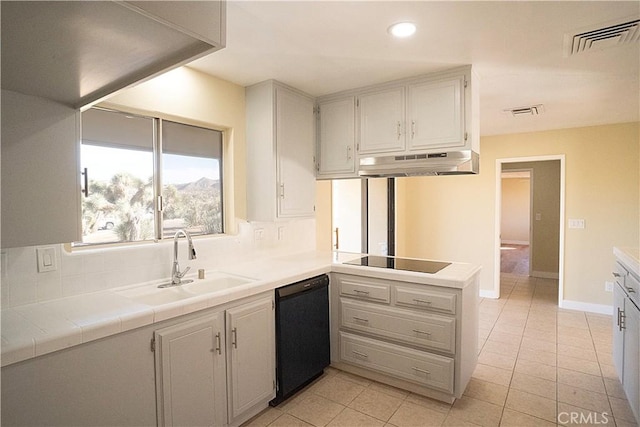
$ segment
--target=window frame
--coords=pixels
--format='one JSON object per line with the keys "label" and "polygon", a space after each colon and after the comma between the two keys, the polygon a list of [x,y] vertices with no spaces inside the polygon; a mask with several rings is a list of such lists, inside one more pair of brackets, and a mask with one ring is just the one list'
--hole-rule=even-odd
{"label": "window frame", "polygon": [[[230,203],[226,200],[227,170],[226,164],[228,155],[227,138],[227,130],[215,127],[208,124],[180,117],[164,115],[157,112],[153,114],[111,107],[94,106],[90,109],[102,110],[127,116],[138,117],[153,120],[152,132],[153,198],[154,236],[149,239],[129,241],[121,241],[90,243],[86,243],[82,241],[70,242],[71,250],[93,249],[104,247],[126,246],[161,242],[174,238],[164,235],[163,226],[163,162],[162,125],[164,121],[171,122],[176,124],[195,127],[220,133],[220,154],[219,163],[221,226],[221,232],[210,234],[193,234],[194,238],[227,236],[227,222],[228,214],[227,210]],[[81,211],[85,196],[83,187],[81,189]],[[78,141],[78,148],[79,152],[83,142],[82,133]],[[82,160],[80,155],[77,163],[82,171]]]}

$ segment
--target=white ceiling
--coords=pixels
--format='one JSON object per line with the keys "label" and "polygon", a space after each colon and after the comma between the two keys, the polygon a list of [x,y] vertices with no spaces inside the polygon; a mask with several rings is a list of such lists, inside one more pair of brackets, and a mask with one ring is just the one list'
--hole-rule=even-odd
{"label": "white ceiling", "polygon": [[[226,80],[246,86],[268,79],[276,79],[315,96],[473,63],[480,78],[481,135],[488,135],[635,121],[639,120],[639,97],[640,51],[638,42],[564,57],[563,52],[564,35],[585,27],[620,19],[640,17],[640,1],[606,1],[602,2],[580,1],[439,2],[429,1],[231,1],[227,2],[227,48],[189,64],[194,68]],[[386,31],[389,24],[408,19],[418,25],[417,33],[409,39],[392,39]],[[545,112],[540,116],[512,117],[502,111],[508,108],[527,106],[532,104],[543,104]]]}

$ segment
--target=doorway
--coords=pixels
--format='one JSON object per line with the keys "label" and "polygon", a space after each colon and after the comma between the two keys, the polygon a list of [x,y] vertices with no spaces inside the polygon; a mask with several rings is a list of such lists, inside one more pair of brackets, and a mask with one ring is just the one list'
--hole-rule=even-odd
{"label": "doorway", "polygon": [[533,197],[532,182],[533,169],[506,169],[504,164],[501,175],[501,190],[502,196],[501,200],[500,253],[500,273],[521,276],[531,276],[530,248],[532,228],[531,223],[532,195]]}
{"label": "doorway", "polygon": [[537,278],[558,279],[558,305],[562,301],[564,282],[564,231],[565,179],[565,155],[560,155],[513,158],[496,160],[496,184],[494,289],[490,296],[494,298],[500,298],[501,256],[503,244],[503,230],[502,226],[503,214],[503,198],[509,198],[508,194],[503,194],[502,177],[502,171],[516,170],[520,171],[531,169],[530,187],[529,230],[529,275]]}

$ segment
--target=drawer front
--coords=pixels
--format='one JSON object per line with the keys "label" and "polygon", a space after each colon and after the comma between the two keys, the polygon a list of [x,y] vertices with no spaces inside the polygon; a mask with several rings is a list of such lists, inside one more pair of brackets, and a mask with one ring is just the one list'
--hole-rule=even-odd
{"label": "drawer front", "polygon": [[454,381],[454,360],[449,358],[382,342],[341,332],[340,337],[341,360],[365,368],[377,371],[402,379],[450,393],[453,393]]}
{"label": "drawer front", "polygon": [[337,276],[340,287],[340,295],[362,298],[362,299],[372,301],[390,303],[390,286],[387,284],[375,281],[370,281],[365,278],[346,276]]}
{"label": "drawer front", "polygon": [[446,313],[455,314],[456,310],[456,295],[454,294],[428,290],[421,290],[399,286],[394,287],[395,301],[397,305],[436,311]]}
{"label": "drawer front", "polygon": [[415,345],[439,350],[455,354],[455,319],[441,316],[411,312],[396,308],[392,308],[343,299],[341,299],[341,326],[347,328],[372,334]]}

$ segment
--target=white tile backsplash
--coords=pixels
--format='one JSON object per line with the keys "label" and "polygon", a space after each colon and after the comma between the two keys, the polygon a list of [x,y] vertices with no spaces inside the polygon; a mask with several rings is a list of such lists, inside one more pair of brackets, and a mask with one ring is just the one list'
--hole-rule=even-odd
{"label": "white tile backsplash", "polygon": [[[2,308],[7,308],[144,282],[170,278],[174,242],[170,239],[164,242],[95,249],[78,249],[69,254],[62,245],[54,245],[58,270],[39,274],[37,268],[36,247],[9,248],[2,251],[2,258],[7,261],[2,265],[1,298]],[[209,270],[224,270],[226,265],[248,260],[284,255],[315,250],[315,219],[271,223],[255,223],[239,222],[237,235],[194,238],[194,245],[197,252],[197,260],[187,260],[185,244],[182,238],[179,243],[179,260],[181,268],[191,267],[190,273],[202,268]],[[254,229],[264,229],[263,240],[255,240]],[[285,228],[280,240],[278,228]]]}

